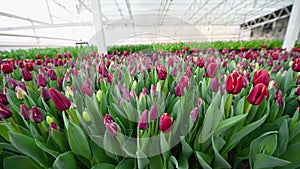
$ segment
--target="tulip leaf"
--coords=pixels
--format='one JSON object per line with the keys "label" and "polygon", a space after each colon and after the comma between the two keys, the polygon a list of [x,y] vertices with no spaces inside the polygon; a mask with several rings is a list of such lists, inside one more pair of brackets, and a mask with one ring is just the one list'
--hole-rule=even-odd
{"label": "tulip leaf", "polygon": [[[218,169],[221,168],[231,168],[230,164],[222,157],[218,151],[218,149],[216,145],[215,146],[215,141],[214,136],[210,137],[212,138],[212,145],[215,156],[214,164],[214,168]],[[223,146],[225,143],[224,141]]]}
{"label": "tulip leaf", "polygon": [[242,121],[247,115],[245,114],[240,114],[242,115],[238,115],[224,120],[220,122],[214,133],[214,135],[218,136],[219,135],[223,133],[229,129],[229,128]]}
{"label": "tulip leaf", "polygon": [[268,116],[268,114],[265,114],[262,118],[241,128],[241,129],[232,135],[232,136],[227,143],[226,148],[227,152],[234,146],[239,143],[239,141],[245,137],[247,135],[263,124],[266,119]]}
{"label": "tulip leaf", "polygon": [[71,149],[74,154],[79,155],[86,158],[87,159],[91,160],[92,157],[90,148],[85,134],[80,127],[76,125],[72,122],[68,121],[67,125],[68,125],[67,133],[68,137],[69,144]]}
{"label": "tulip leaf", "polygon": [[297,155],[300,151],[300,142],[297,142],[293,144],[289,144],[284,154],[281,156],[279,157],[283,159],[291,162],[291,164],[283,168],[289,169],[290,168],[299,168],[300,166],[299,156]]}
{"label": "tulip leaf", "polygon": [[7,93],[6,95],[7,99],[9,102],[9,103],[11,106],[15,111],[16,112],[20,113],[20,107],[21,103],[20,100],[17,99],[16,94],[15,92],[10,89],[7,89]]}
{"label": "tulip leaf", "polygon": [[5,124],[4,123],[0,123],[0,136],[2,136],[5,140],[10,141],[8,132],[9,130]]}
{"label": "tulip leaf", "polygon": [[172,162],[170,163],[168,163],[172,165],[172,163],[174,164],[176,169],[179,168],[177,159],[172,155],[169,157],[169,162]]}
{"label": "tulip leaf", "polygon": [[122,160],[115,169],[125,169],[134,168],[135,159],[132,159],[126,158]]}
{"label": "tulip leaf", "polygon": [[149,163],[149,168],[152,169],[156,169],[163,168],[163,163],[162,159],[160,155],[156,155],[156,156],[149,157],[150,165]]}
{"label": "tulip leaf", "polygon": [[11,142],[17,150],[18,150],[22,153],[30,157],[42,166],[45,167],[49,167],[49,162],[45,157],[45,155],[43,151],[36,145],[34,139],[22,134],[9,132],[9,134]]}
{"label": "tulip leaf", "polygon": [[44,143],[40,141],[36,140],[34,141],[36,141],[36,145],[45,152],[46,152],[51,155],[55,158],[57,158],[60,154],[61,153],[57,151],[52,149],[49,147]]}
{"label": "tulip leaf", "polygon": [[279,151],[279,155],[281,155],[285,152],[288,145],[289,137],[289,133],[288,124],[286,119],[284,119],[279,129],[278,136]]}
{"label": "tulip leaf", "polygon": [[76,162],[76,158],[75,157],[71,151],[67,151],[69,152],[66,152],[62,154],[57,157],[53,164],[53,169],[66,169],[68,168],[73,169],[77,169],[78,167]]}
{"label": "tulip leaf", "polygon": [[42,168],[35,163],[29,157],[21,155],[16,155],[14,156],[7,157],[4,159],[4,163],[3,168],[6,169],[38,169]]}
{"label": "tulip leaf", "polygon": [[148,161],[147,155],[142,152],[137,152],[136,156],[137,154],[137,158],[138,168],[140,169],[144,169],[149,163],[149,159]]}
{"label": "tulip leaf", "polygon": [[282,166],[285,166],[289,164],[290,162],[285,160],[268,155],[264,154],[256,154],[253,166],[254,169],[258,169],[271,168]]}
{"label": "tulip leaf", "polygon": [[210,162],[209,163],[207,162],[211,160],[209,159],[210,157],[206,154],[202,152],[196,152],[196,156],[199,162],[203,169],[212,169],[209,164]]}
{"label": "tulip leaf", "polygon": [[95,165],[90,169],[115,169],[116,166],[112,164],[106,163],[100,163]]}

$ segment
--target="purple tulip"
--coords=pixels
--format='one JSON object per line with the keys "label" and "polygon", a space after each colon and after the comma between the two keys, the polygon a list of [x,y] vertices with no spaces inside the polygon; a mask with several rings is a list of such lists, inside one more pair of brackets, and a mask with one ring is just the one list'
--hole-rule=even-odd
{"label": "purple tulip", "polygon": [[214,79],[213,77],[210,84],[210,88],[212,92],[217,92],[219,88],[219,85],[218,80],[215,76]]}
{"label": "purple tulip", "polygon": [[158,78],[161,80],[165,80],[167,77],[167,71],[165,66],[159,66],[155,69],[157,70]]}
{"label": "purple tulip", "polygon": [[46,80],[41,74],[37,74],[37,86],[41,87],[45,87],[47,85]]}
{"label": "purple tulip", "polygon": [[144,112],[143,112],[141,117],[140,118],[138,125],[138,128],[142,130],[146,130],[144,129],[148,128],[148,110],[144,110]]}
{"label": "purple tulip", "polygon": [[200,108],[196,107],[190,112],[191,119],[192,117],[193,122],[197,121],[199,114],[199,109]]}
{"label": "purple tulip", "polygon": [[60,92],[54,88],[50,88],[49,90],[50,96],[54,103],[55,107],[59,110],[66,110],[70,108],[71,104],[70,100],[64,95]]}
{"label": "purple tulip", "polygon": [[26,81],[31,81],[32,80],[32,76],[31,71],[30,73],[27,69],[23,68],[22,69],[22,78]]}
{"label": "purple tulip", "polygon": [[25,120],[29,120],[30,108],[28,108],[25,104],[21,104],[20,107],[21,113],[23,117]]}
{"label": "purple tulip", "polygon": [[118,129],[116,124],[114,123],[107,123],[105,124],[107,132],[112,135],[115,136],[117,136]]}
{"label": "purple tulip", "polygon": [[59,132],[60,130],[59,126],[54,122],[51,122],[50,125],[49,132],[52,137],[53,129]]}
{"label": "purple tulip", "polygon": [[0,103],[0,119],[6,119],[11,117],[12,115],[12,114],[11,110],[2,103]]}
{"label": "purple tulip", "polygon": [[92,97],[93,93],[93,91],[85,84],[84,83],[81,87],[82,92],[84,96],[88,96]]}
{"label": "purple tulip", "polygon": [[30,120],[35,123],[39,123],[42,122],[43,118],[44,118],[42,114],[35,105],[34,107],[33,105],[32,110],[32,111],[30,115]]}
{"label": "purple tulip", "polygon": [[3,103],[5,105],[9,104],[8,100],[7,99],[6,94],[0,92],[0,103]]}
{"label": "purple tulip", "polygon": [[109,123],[113,123],[113,121],[114,121],[112,116],[109,114],[105,114],[104,119],[104,124]]}
{"label": "purple tulip", "polygon": [[186,71],[185,75],[189,77],[189,78],[193,75],[192,70],[193,69],[189,66],[188,65]]}
{"label": "purple tulip", "polygon": [[156,104],[155,103],[151,106],[150,111],[150,120],[153,120],[157,119],[158,115],[158,110]]}
{"label": "purple tulip", "polygon": [[56,80],[57,78],[57,76],[54,70],[53,69],[49,69],[48,71],[48,75],[51,80]]}

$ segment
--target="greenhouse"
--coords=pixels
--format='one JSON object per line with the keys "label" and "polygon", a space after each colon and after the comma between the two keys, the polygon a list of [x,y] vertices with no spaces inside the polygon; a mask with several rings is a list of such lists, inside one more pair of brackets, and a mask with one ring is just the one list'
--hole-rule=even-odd
{"label": "greenhouse", "polygon": [[223,168],[244,169],[300,169],[300,55],[300,0],[294,0],[123,0],[13,0],[2,2],[0,8],[0,168],[9,169],[158,169],[219,169]]}

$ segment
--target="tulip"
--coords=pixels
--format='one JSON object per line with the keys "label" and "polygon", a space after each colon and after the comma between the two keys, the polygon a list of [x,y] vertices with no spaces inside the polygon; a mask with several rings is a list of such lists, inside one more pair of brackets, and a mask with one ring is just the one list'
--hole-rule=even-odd
{"label": "tulip", "polygon": [[298,86],[295,92],[295,94],[299,96],[300,94],[300,86]]}
{"label": "tulip", "polygon": [[172,74],[173,77],[176,77],[177,73],[177,69],[178,68],[174,67],[171,74]]}
{"label": "tulip", "polygon": [[53,69],[49,69],[48,71],[48,75],[51,80],[56,80],[57,78],[57,76],[54,70]]}
{"label": "tulip", "polygon": [[0,119],[6,119],[11,117],[12,115],[12,113],[10,109],[4,105],[5,104],[0,103]]}
{"label": "tulip", "polygon": [[197,101],[197,105],[200,106],[201,106],[203,102],[201,98],[198,98]]}
{"label": "tulip", "polygon": [[51,98],[49,92],[46,88],[42,87],[41,91],[42,93],[42,97],[44,101],[46,101],[50,99]]}
{"label": "tulip", "polygon": [[108,76],[108,72],[106,67],[104,65],[100,65],[99,64],[98,69],[99,74],[103,76],[103,77],[107,77]]}
{"label": "tulip", "polygon": [[264,97],[268,98],[269,97],[269,93],[266,85],[262,83],[258,83],[260,84],[255,85],[251,92],[250,93],[248,97],[248,102],[254,105],[257,105],[261,103]]}
{"label": "tulip", "polygon": [[296,58],[293,63],[292,65],[292,69],[297,72],[300,72],[300,58]]}
{"label": "tulip", "polygon": [[63,85],[63,80],[65,79],[61,78],[57,78],[58,86],[59,89],[62,89]]}
{"label": "tulip", "polygon": [[130,91],[129,93],[128,89],[124,88],[123,91],[123,97],[126,101],[130,101]]}
{"label": "tulip", "polygon": [[211,78],[215,77],[218,70],[218,64],[216,63],[211,63],[207,66],[206,73],[207,77]]}
{"label": "tulip", "polygon": [[8,84],[10,88],[15,89],[15,88],[18,84],[18,83],[15,79],[11,78],[6,78]]}
{"label": "tulip", "polygon": [[277,54],[276,52],[272,54],[272,59],[274,60],[278,60],[278,52]]}
{"label": "tulip", "polygon": [[130,95],[135,101],[136,99],[136,94],[134,90],[132,90],[130,91]]}
{"label": "tulip", "polygon": [[107,123],[105,124],[107,132],[112,135],[115,136],[117,136],[117,133],[118,129],[116,124],[114,123]]}
{"label": "tulip", "polygon": [[84,83],[81,87],[82,92],[84,96],[88,96],[92,97],[93,93],[93,91],[85,84]]}
{"label": "tulip", "polygon": [[156,90],[156,86],[153,84],[151,84],[151,95],[154,97],[156,97],[157,93]]}
{"label": "tulip", "polygon": [[259,71],[257,71],[255,72],[253,78],[253,82],[252,82],[254,86],[257,84],[262,83],[266,85],[267,87],[269,84],[270,80],[270,76],[268,72],[264,69],[263,69]]}
{"label": "tulip", "polygon": [[40,87],[45,87],[47,85],[46,80],[41,74],[37,74],[37,85]]}
{"label": "tulip", "polygon": [[199,109],[200,108],[196,107],[190,112],[191,119],[192,117],[193,122],[197,121],[199,114]]}
{"label": "tulip", "polygon": [[13,68],[10,63],[2,63],[1,65],[1,69],[3,73],[8,74],[12,73],[13,72]]}
{"label": "tulip", "polygon": [[24,104],[21,104],[20,107],[21,113],[23,117],[25,120],[29,120],[30,109]]}
{"label": "tulip", "polygon": [[170,66],[174,66],[174,59],[171,57],[169,57],[168,60],[168,65]]}
{"label": "tulip", "polygon": [[157,67],[158,78],[161,80],[165,80],[167,77],[167,71],[165,66],[161,66]]}
{"label": "tulip", "polygon": [[58,126],[55,122],[50,122],[50,125],[49,132],[52,137],[53,129],[59,132],[60,128]]}
{"label": "tulip", "polygon": [[143,89],[143,93],[144,95],[148,95],[149,93],[148,89],[145,87]]}
{"label": "tulip", "polygon": [[16,89],[16,96],[19,100],[23,100],[23,96],[28,93],[25,92],[27,91],[24,91],[21,87],[17,86],[16,85],[15,91]]}
{"label": "tulip", "polygon": [[107,82],[111,84],[112,84],[114,76],[114,75],[110,73],[111,74],[108,74],[107,78]]}
{"label": "tulip", "polygon": [[0,92],[0,103],[3,103],[5,105],[9,104],[8,100],[6,96],[6,94]]}
{"label": "tulip", "polygon": [[170,132],[172,128],[172,124],[173,120],[168,114],[169,113],[163,113],[160,118],[159,125],[160,130],[164,133],[166,133]]}
{"label": "tulip", "polygon": [[277,102],[280,107],[281,107],[283,103],[282,100],[282,91],[280,90],[278,90],[276,94],[275,102],[276,101]]}
{"label": "tulip", "polygon": [[30,115],[30,120],[35,123],[40,123],[43,119],[44,118],[42,113],[40,112],[36,106],[33,106],[32,109],[32,111]]}
{"label": "tulip", "polygon": [[28,71],[32,71],[34,68],[33,63],[31,62],[27,62],[26,61],[25,66]]}
{"label": "tulip", "polygon": [[202,57],[198,58],[196,62],[197,66],[201,68],[204,67],[204,59],[205,58]]}
{"label": "tulip", "polygon": [[144,112],[143,112],[141,117],[140,118],[138,125],[138,128],[142,130],[146,130],[144,129],[148,128],[148,110],[144,110]]}
{"label": "tulip", "polygon": [[217,92],[219,88],[219,85],[218,80],[215,76],[211,81],[210,86],[211,91],[213,92]]}
{"label": "tulip", "polygon": [[158,110],[156,104],[153,104],[150,109],[150,120],[155,120],[158,116]]}
{"label": "tulip", "polygon": [[71,81],[70,76],[68,72],[67,71],[64,77],[65,81],[68,83]]}
{"label": "tulip", "polygon": [[102,98],[102,91],[100,90],[98,90],[96,94],[96,97],[99,102],[101,102]]}
{"label": "tulip", "polygon": [[191,77],[193,75],[192,70],[193,69],[189,66],[188,65],[185,73],[186,76]]}
{"label": "tulip", "polygon": [[109,114],[105,114],[104,119],[104,124],[109,123],[113,123],[113,121],[114,121],[112,116]]}
{"label": "tulip", "polygon": [[50,96],[54,103],[55,107],[59,110],[66,110],[70,108],[71,104],[70,100],[64,95],[60,92],[54,88],[50,88],[49,90]]}
{"label": "tulip", "polygon": [[186,76],[181,76],[179,79],[179,80],[175,88],[175,92],[176,96],[182,96],[184,93],[184,89],[188,89],[190,85],[190,82],[188,77]]}
{"label": "tulip", "polygon": [[27,69],[23,68],[22,69],[22,78],[26,81],[31,81],[32,80],[32,76],[31,71],[30,73]]}
{"label": "tulip", "polygon": [[228,75],[227,79],[226,80],[225,87],[227,92],[232,94],[236,94],[240,93],[240,92],[244,86],[244,83],[243,76],[238,73],[239,72],[235,72],[233,73]]}

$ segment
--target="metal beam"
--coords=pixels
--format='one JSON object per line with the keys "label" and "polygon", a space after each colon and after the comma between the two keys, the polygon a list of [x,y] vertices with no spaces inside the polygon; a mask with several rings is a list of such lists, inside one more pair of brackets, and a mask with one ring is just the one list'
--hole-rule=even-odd
{"label": "metal beam", "polygon": [[0,33],[0,36],[16,37],[18,37],[23,38],[21,37],[34,38],[49,39],[57,40],[72,41],[76,41],[76,39],[63,38],[57,37],[40,36],[33,35],[29,35],[15,34],[6,34]]}
{"label": "metal beam", "polygon": [[224,1],[223,1],[219,3],[212,9],[211,10],[201,17],[195,22],[192,24],[195,25],[196,24],[200,21],[205,17],[217,9],[226,2]]}
{"label": "metal beam", "polygon": [[31,26],[24,26],[12,27],[8,27],[0,28],[0,31],[8,31],[19,30],[34,29],[32,28],[37,29],[54,28],[64,27],[68,27],[83,26],[91,26],[94,24],[91,22],[81,22],[77,23],[70,23],[54,24],[47,24]]}
{"label": "metal beam", "polygon": [[28,21],[40,24],[49,24],[49,23],[37,20],[24,17],[11,14],[3,12],[0,12],[1,17],[2,16],[18,19]]}

